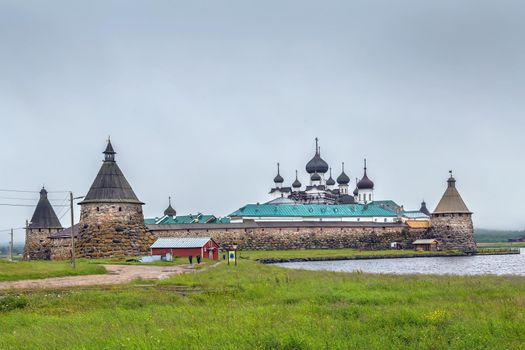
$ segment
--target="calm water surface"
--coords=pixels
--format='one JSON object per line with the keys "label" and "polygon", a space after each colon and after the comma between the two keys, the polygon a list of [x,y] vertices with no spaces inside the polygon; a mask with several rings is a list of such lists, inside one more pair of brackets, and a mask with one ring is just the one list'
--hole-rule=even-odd
{"label": "calm water surface", "polygon": [[402,258],[386,259],[353,260],[335,261],[322,261],[282,263],[276,265],[289,268],[312,270],[321,270],[345,272],[361,271],[368,273],[405,274],[439,274],[472,275],[492,274],[499,275],[520,275],[525,276],[525,248],[520,248],[521,254],[503,255],[488,255],[457,257]]}

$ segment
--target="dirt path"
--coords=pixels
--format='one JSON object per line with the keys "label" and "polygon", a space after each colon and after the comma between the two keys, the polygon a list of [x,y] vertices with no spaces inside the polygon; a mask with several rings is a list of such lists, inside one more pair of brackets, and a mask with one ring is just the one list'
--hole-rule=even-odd
{"label": "dirt path", "polygon": [[169,266],[149,266],[127,265],[103,265],[107,271],[107,275],[94,275],[74,276],[39,279],[4,282],[0,282],[0,290],[13,289],[53,288],[99,285],[118,284],[127,283],[139,278],[147,280],[153,280],[164,279],[174,275],[194,271],[193,267],[189,265]]}

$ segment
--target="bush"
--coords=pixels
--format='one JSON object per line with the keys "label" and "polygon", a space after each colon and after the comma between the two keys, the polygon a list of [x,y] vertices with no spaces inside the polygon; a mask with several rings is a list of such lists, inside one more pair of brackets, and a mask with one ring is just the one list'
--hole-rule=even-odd
{"label": "bush", "polygon": [[0,312],[5,312],[20,309],[24,309],[28,304],[29,303],[27,298],[23,296],[17,296],[10,296],[0,297]]}

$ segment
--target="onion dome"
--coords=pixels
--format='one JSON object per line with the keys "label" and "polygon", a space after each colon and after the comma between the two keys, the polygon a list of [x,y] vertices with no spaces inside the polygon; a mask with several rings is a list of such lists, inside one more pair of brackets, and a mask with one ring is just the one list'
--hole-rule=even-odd
{"label": "onion dome", "polygon": [[345,174],[344,167],[344,161],[342,164],[342,173],[338,176],[337,181],[338,184],[341,185],[347,185],[350,181],[350,179],[346,173]]}
{"label": "onion dome", "polygon": [[316,171],[315,173],[311,175],[311,180],[314,181],[321,181],[321,177]]}
{"label": "onion dome", "polygon": [[357,186],[358,180],[356,177],[356,186],[353,192],[353,193],[354,196],[358,196],[359,192],[359,190]]}
{"label": "onion dome", "polygon": [[295,180],[292,184],[292,187],[295,188],[300,188],[302,185],[300,181],[298,179],[298,173],[296,169],[296,176]]}
{"label": "onion dome", "polygon": [[341,196],[338,201],[339,204],[354,204],[355,202],[355,201],[354,197],[346,194],[346,195]]}
{"label": "onion dome", "polygon": [[278,172],[274,179],[274,183],[282,184],[284,181],[283,177],[280,174],[280,165],[281,164],[277,163],[277,168]]}
{"label": "onion dome", "polygon": [[333,178],[332,179],[332,175],[331,168],[329,169],[330,171],[330,176],[328,180],[327,179],[326,184],[327,186],[331,186],[335,185],[335,182]]}
{"label": "onion dome", "polygon": [[38,203],[36,207],[30,223],[28,228],[47,228],[62,229],[62,226],[53,208],[48,199],[46,190],[43,187],[40,193],[40,198]]}
{"label": "onion dome", "polygon": [[164,215],[166,216],[170,216],[172,217],[176,216],[176,210],[172,207],[171,202],[171,197],[169,197],[169,204],[168,208],[164,211]]}
{"label": "onion dome", "polygon": [[323,174],[327,172],[329,168],[327,163],[321,158],[320,153],[320,149],[318,145],[318,138],[315,139],[316,143],[316,149],[314,157],[307,163],[306,168],[307,173],[312,174],[317,172]]}
{"label": "onion dome", "polygon": [[423,200],[421,204],[421,207],[419,211],[429,216],[431,215],[429,211],[426,206],[426,202]]}
{"label": "onion dome", "polygon": [[374,185],[373,181],[370,180],[367,175],[367,171],[366,158],[364,161],[364,174],[362,179],[358,182],[357,187],[360,189],[374,189]]}

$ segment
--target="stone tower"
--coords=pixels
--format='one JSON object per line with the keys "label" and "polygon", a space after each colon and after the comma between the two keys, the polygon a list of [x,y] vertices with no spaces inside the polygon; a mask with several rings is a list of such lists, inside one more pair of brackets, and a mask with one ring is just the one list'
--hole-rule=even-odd
{"label": "stone tower", "polygon": [[431,236],[439,241],[439,246],[444,250],[460,250],[468,252],[474,251],[476,247],[473,236],[474,232],[472,218],[472,214],[467,207],[456,188],[456,181],[451,172],[450,178],[447,180],[448,186],[442,198],[431,216],[432,227],[430,231]]}
{"label": "stone tower", "polygon": [[101,168],[85,198],[81,203],[80,228],[78,237],[77,252],[79,256],[90,258],[135,256],[147,254],[154,239],[153,235],[148,231],[144,223],[142,208],[143,203],[137,197],[115,161],[115,152],[109,139],[104,153],[105,157]]}
{"label": "stone tower", "polygon": [[24,250],[24,259],[28,260],[43,259],[50,259],[50,241],[48,236],[63,229],[57,216],[48,199],[46,190],[43,187],[40,193],[40,198],[30,223],[27,224],[26,235]]}

